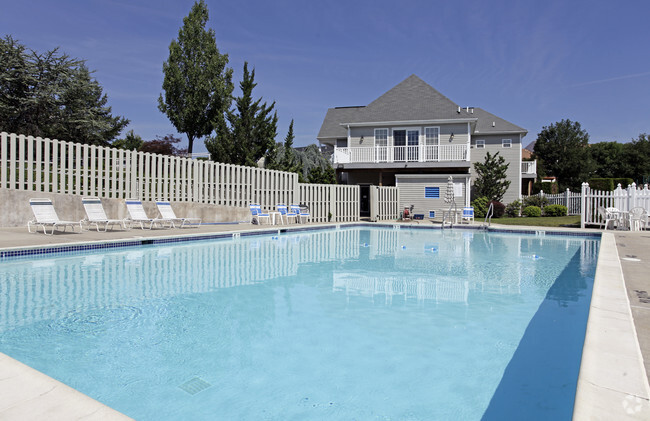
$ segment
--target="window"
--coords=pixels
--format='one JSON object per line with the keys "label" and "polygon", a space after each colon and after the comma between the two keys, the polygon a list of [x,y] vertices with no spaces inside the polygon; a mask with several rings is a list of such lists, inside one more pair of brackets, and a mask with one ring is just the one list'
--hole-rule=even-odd
{"label": "window", "polygon": [[425,187],[425,198],[440,198],[440,194],[439,187]]}
{"label": "window", "polygon": [[388,129],[383,128],[385,129],[374,129],[375,145],[376,146],[387,146],[388,134]]}
{"label": "window", "polygon": [[512,140],[510,139],[502,139],[502,147],[505,148],[511,148],[512,144]]}
{"label": "window", "polygon": [[485,148],[485,140],[476,140],[476,147],[477,149],[481,149]]}
{"label": "window", "polygon": [[425,127],[424,131],[425,133],[425,145],[429,146],[438,145],[439,143],[439,127]]}

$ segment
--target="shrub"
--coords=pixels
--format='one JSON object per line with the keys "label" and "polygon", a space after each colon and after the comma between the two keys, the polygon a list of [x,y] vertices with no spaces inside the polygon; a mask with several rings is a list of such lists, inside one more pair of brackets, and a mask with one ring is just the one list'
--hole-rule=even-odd
{"label": "shrub", "polygon": [[529,196],[524,199],[523,203],[523,207],[534,206],[541,208],[547,205],[548,205],[548,199],[545,197],[536,195],[534,196]]}
{"label": "shrub", "polygon": [[541,208],[537,206],[528,206],[523,209],[522,213],[524,216],[531,217],[540,217],[541,215]]}
{"label": "shrub", "polygon": [[486,197],[480,197],[473,200],[471,204],[474,208],[475,218],[485,218],[487,210],[489,203],[489,199]]}
{"label": "shrub", "polygon": [[509,217],[518,217],[520,216],[521,208],[521,202],[518,200],[516,200],[506,205],[505,210],[505,214]]}
{"label": "shrub", "polygon": [[557,194],[559,191],[559,187],[557,182],[544,182],[538,181],[533,183],[532,190],[532,194],[537,194],[541,191],[547,194]]}
{"label": "shrub", "polygon": [[622,188],[626,188],[634,182],[634,180],[630,178],[615,178],[613,179],[615,187],[616,188],[620,183]]}
{"label": "shrub", "polygon": [[588,181],[590,188],[594,190],[605,191],[613,191],[615,187],[613,178],[593,178]]}
{"label": "shrub", "polygon": [[504,215],[505,211],[505,205],[502,203],[498,201],[491,201],[490,203],[492,204],[493,208],[493,217],[496,218],[500,218]]}
{"label": "shrub", "polygon": [[567,214],[567,207],[563,205],[549,205],[544,208],[544,215],[547,216],[553,217],[566,216]]}

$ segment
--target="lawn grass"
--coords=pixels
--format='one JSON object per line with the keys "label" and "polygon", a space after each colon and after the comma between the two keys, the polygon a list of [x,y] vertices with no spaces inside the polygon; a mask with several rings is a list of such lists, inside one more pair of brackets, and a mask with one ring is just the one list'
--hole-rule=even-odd
{"label": "lawn grass", "polygon": [[510,225],[533,226],[556,227],[567,226],[580,227],[580,215],[572,215],[574,216],[554,217],[524,217],[514,218],[508,217],[496,218],[492,218],[492,223],[497,224]]}

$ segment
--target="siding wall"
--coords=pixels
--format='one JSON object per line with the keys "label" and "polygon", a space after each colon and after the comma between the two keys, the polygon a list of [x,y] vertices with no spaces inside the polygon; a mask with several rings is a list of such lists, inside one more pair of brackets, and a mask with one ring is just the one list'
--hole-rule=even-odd
{"label": "siding wall", "polygon": [[[509,165],[507,172],[507,176],[511,183],[502,200],[504,205],[520,198],[521,166],[521,144],[519,134],[507,135],[474,135],[472,138],[470,154],[470,160],[472,164],[471,172],[472,176],[471,183],[473,186],[475,179],[476,173],[472,165],[477,162],[484,162],[487,152],[493,155],[499,152],[499,155],[504,157]],[[512,139],[512,148],[502,148],[502,139]],[[481,149],[476,148],[476,140],[485,140],[485,148]]]}
{"label": "siding wall", "polygon": [[[350,138],[349,147],[374,147],[374,128],[389,128],[389,145],[393,145],[393,129],[418,129],[420,136],[420,143],[424,143],[424,127],[440,127],[440,135],[439,144],[444,145],[466,144],[469,136],[466,122],[457,124],[450,124],[438,125],[434,124],[420,125],[387,126],[379,124],[372,127],[354,127],[350,129]],[[453,132],[454,136],[453,141],[448,141]],[[364,139],[363,144],[360,140],[363,135]]]}
{"label": "siding wall", "polygon": [[[442,174],[438,175],[420,175],[416,176],[396,175],[396,185],[399,190],[400,210],[409,205],[414,205],[414,213],[423,213],[427,216],[429,210],[435,210],[440,212],[449,208],[449,204],[444,201],[446,193],[449,174]],[[463,207],[465,203],[466,193],[466,176],[461,178],[458,174],[452,175],[454,183],[463,183],[463,196],[454,198],[459,209]],[[436,199],[429,198],[425,198],[425,187],[438,187],[440,192],[440,198]]]}

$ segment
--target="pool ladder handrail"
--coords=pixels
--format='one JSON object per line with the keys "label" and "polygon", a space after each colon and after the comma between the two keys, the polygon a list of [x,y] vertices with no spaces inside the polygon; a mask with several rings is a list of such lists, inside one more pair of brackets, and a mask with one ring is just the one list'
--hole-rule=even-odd
{"label": "pool ladder handrail", "polygon": [[[457,214],[457,205],[455,201],[452,201],[448,210],[446,214],[443,212],[442,228],[444,231],[447,214],[448,215],[452,215],[451,214],[452,207],[454,209],[454,213],[453,214],[455,218]],[[450,221],[450,228],[453,228],[453,218],[451,218]]]}
{"label": "pool ladder handrail", "polygon": [[484,222],[481,227],[486,230],[491,224],[491,219],[493,215],[494,209],[494,207],[493,202],[490,202],[486,215]]}

